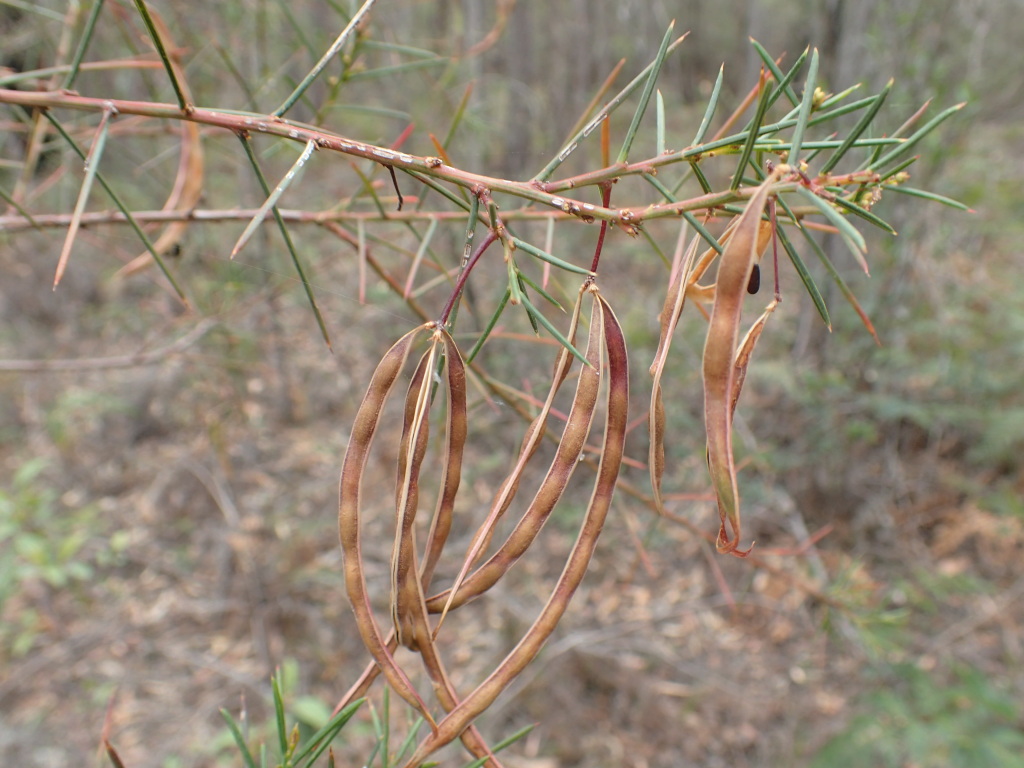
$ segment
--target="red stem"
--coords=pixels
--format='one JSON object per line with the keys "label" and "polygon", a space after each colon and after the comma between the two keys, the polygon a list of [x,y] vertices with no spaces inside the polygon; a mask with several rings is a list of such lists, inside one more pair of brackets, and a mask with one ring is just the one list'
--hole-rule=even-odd
{"label": "red stem", "polygon": [[[598,239],[596,244],[594,257],[590,268],[591,272],[597,273],[600,258],[609,222],[606,220],[602,220]],[[602,206],[608,209],[610,202],[611,186],[612,182],[602,182],[600,186],[602,198]]]}
{"label": "red stem", "polygon": [[483,253],[498,237],[494,230],[489,230],[487,235],[477,246],[459,275],[454,288],[439,318],[438,323],[447,324],[448,320],[473,268]]}

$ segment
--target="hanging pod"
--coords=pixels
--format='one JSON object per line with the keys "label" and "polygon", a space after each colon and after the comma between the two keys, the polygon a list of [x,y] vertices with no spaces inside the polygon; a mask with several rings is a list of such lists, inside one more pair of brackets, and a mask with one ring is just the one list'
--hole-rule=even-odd
{"label": "hanging pod", "polygon": [[588,566],[609,509],[623,455],[628,415],[628,368],[625,343],[621,328],[610,307],[593,285],[587,289],[595,299],[590,342],[587,354],[592,354],[595,346],[602,348],[604,359],[598,367],[599,377],[606,380],[605,423],[601,457],[593,490],[576,540],[551,595],[529,630],[495,670],[438,723],[437,729],[423,740],[406,763],[404,768],[416,768],[431,754],[453,740],[468,727],[523,670],[537,655],[563,615],[573,594],[581,582]]}
{"label": "hanging pod", "polygon": [[[762,229],[762,214],[772,188],[786,166],[779,166],[757,187],[735,225],[732,235],[721,256],[715,289],[713,306],[703,356],[704,402],[708,465],[717,500],[720,518],[720,528],[716,546],[720,552],[744,556],[750,551],[738,549],[741,531],[740,503],[732,443],[733,411],[746,368],[737,369],[737,345],[742,306],[759,253],[759,242]],[[760,331],[750,340],[751,349]]]}
{"label": "hanging pod", "polygon": [[[509,476],[503,483],[487,517],[475,535],[459,574],[450,589],[429,599],[427,605],[432,612],[442,612],[442,621],[447,611],[483,593],[497,582],[531,545],[564,492],[581,456],[598,401],[600,340],[592,323],[585,359],[587,363],[581,370],[567,420],[554,457],[546,475],[527,509],[505,541],[491,557],[474,571],[469,573],[489,544],[495,527],[516,494],[527,463],[539,446],[555,396],[570,370],[574,357],[566,348],[562,348],[556,361],[552,384],[541,411],[529,426],[517,461]],[[583,286],[575,306],[569,334],[570,343],[574,342],[583,297],[588,294]]]}

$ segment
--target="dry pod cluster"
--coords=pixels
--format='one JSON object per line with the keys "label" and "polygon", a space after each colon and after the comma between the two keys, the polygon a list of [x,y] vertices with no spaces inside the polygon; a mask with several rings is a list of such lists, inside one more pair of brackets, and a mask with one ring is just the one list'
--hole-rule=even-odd
{"label": "dry pod cluster", "polygon": [[[163,256],[176,250],[186,229],[203,221],[249,219],[230,255],[240,252],[266,221],[275,222],[325,342],[328,328],[288,227],[317,226],[354,252],[363,297],[369,266],[425,322],[402,337],[382,356],[359,407],[341,472],[339,522],[346,586],[360,635],[373,660],[338,707],[359,697],[379,674],[431,727],[406,762],[412,768],[458,737],[482,763],[499,764],[473,722],[533,659],[560,620],[592,557],[623,465],[629,390],[626,348],[621,327],[596,283],[602,246],[609,230],[636,236],[654,219],[684,219],[663,309],[648,412],[651,497],[631,490],[658,513],[668,513],[662,490],[666,469],[665,377],[674,333],[687,300],[709,316],[702,365],[708,467],[720,517],[716,542],[720,552],[745,557],[732,434],[734,414],[755,345],[779,300],[777,268],[775,297],[742,337],[742,305],[761,283],[760,256],[772,241],[776,267],[780,243],[826,326],[831,324],[820,290],[786,233],[800,233],[872,334],[870,321],[808,227],[837,234],[866,272],[866,246],[852,219],[895,233],[871,208],[889,189],[959,207],[955,201],[907,186],[911,148],[963,105],[948,108],[918,127],[927,104],[890,133],[868,135],[892,86],[856,101],[855,89],[829,95],[817,88],[818,52],[805,50],[786,72],[755,42],[763,73],[740,106],[709,136],[723,86],[720,72],[697,133],[668,146],[664,98],[654,87],[666,57],[683,42],[670,24],[652,62],[616,94],[609,95],[617,68],[555,156],[530,180],[497,179],[453,166],[445,144],[434,140],[436,156],[417,156],[401,149],[413,126],[387,147],[371,144],[287,117],[330,63],[341,64],[340,85],[350,76],[390,78],[404,65],[366,69],[362,57],[374,0],[364,0],[321,59],[273,112],[212,109],[192,104],[184,48],[173,45],[168,29],[143,0],[134,3],[176,97],[175,104],[83,95],[73,89],[82,59],[77,57],[60,86],[50,73],[0,73],[0,87],[35,78],[39,88],[0,88],[0,103],[15,105],[29,137],[22,177],[0,222],[4,233],[59,227],[68,232],[56,263],[55,286],[69,265],[78,233],[90,225],[127,224],[136,232],[146,252],[121,266],[125,278],[155,263],[185,307],[191,308]],[[448,543],[470,435],[467,398],[468,366],[506,308],[515,306],[560,344],[547,395],[537,414],[530,415],[516,459],[463,553],[452,557]],[[491,589],[532,546],[582,463],[594,472],[593,489],[565,564],[536,620],[508,655],[472,691],[456,691],[440,652],[454,635],[448,615]],[[101,169],[106,144],[145,122],[180,121],[180,160],[174,184],[160,211],[132,211]],[[360,521],[367,463],[387,405],[405,379],[401,435],[394,453],[394,528],[387,587],[371,595],[364,562]],[[212,194],[202,137],[217,130],[237,135],[265,199],[256,211],[199,209]],[[469,275],[490,245],[500,241],[509,279],[504,297],[466,360],[452,335],[458,304]],[[62,141],[84,161],[77,201],[71,213],[36,212],[25,188],[46,141]],[[347,204],[322,211],[279,209],[304,169],[341,154],[350,162],[362,181]],[[425,312],[416,301],[434,232],[450,220],[466,223],[466,247],[460,267],[434,260],[438,274],[456,281],[440,314]],[[557,304],[547,291],[550,269],[584,276],[566,332],[559,329],[537,308],[536,295]],[[595,255],[589,268],[553,255],[554,228],[575,223],[601,222]],[[554,436],[558,446],[532,498],[502,541],[494,541],[543,439]],[[304,148],[275,186],[267,182],[254,143],[269,140]],[[583,173],[554,179],[555,172],[593,135],[600,135],[600,164]],[[610,150],[610,117],[639,92],[637,106],[614,162]],[[629,159],[650,104],[657,110],[653,156]],[[404,224],[417,240],[415,248],[367,234],[367,222]],[[551,424],[554,399],[575,371],[575,390],[561,433]],[[400,644],[417,655],[430,682],[429,696],[395,657]],[[652,194],[611,206],[611,187],[628,176]],[[542,249],[514,231],[526,219],[546,219],[549,237]],[[702,167],[738,157],[727,188],[714,189]],[[405,276],[391,275],[373,249],[389,249],[409,259]],[[395,193],[389,200],[357,164],[386,170]],[[117,210],[87,211],[94,182],[103,188]],[[95,2],[77,51],[84,56],[104,6]],[[583,453],[598,420],[604,420],[597,466]],[[856,114],[853,127],[817,140],[811,132]],[[421,493],[426,472],[437,489],[427,523]],[[544,278],[534,280],[516,259],[543,261]],[[376,41],[397,58],[418,55],[414,48]],[[439,587],[434,574],[445,557],[452,582]],[[387,592],[389,619],[382,620],[372,607]],[[688,180],[702,188],[693,198],[676,196]],[[143,228],[156,222],[167,226],[153,243]],[[83,117],[70,133],[61,121],[68,111]],[[454,136],[469,96],[468,89],[448,134]],[[713,219],[727,225],[717,238],[704,225]],[[716,282],[701,282],[718,259]],[[850,173],[833,170],[856,155]],[[475,230],[482,225],[488,231],[474,248]],[[797,97],[796,76],[804,73],[803,94]],[[117,67],[150,67],[142,60]],[[443,421],[443,438],[430,434]],[[92,136],[87,151],[77,137]],[[505,19],[512,4],[499,2]]]}
{"label": "dry pod cluster", "polygon": [[[445,549],[467,441],[465,365],[451,336],[439,323],[428,323],[407,333],[387,352],[376,369],[357,414],[341,473],[339,523],[347,589],[361,635],[374,661],[341,705],[361,694],[380,670],[392,688],[422,715],[432,729],[407,763],[414,767],[439,748],[459,737],[477,758],[495,759],[471,724],[536,656],[564,613],[589,564],[610,505],[623,455],[628,411],[628,369],[625,339],[614,313],[593,281],[587,280],[579,293],[567,338],[574,341],[584,301],[592,305],[583,365],[565,348],[559,349],[550,391],[540,412],[528,427],[516,462],[475,534],[456,579],[448,589],[431,594],[433,573]],[[568,485],[600,409],[604,417],[601,457],[590,498],[574,544],[549,597],[528,631],[500,664],[472,691],[462,696],[453,688],[440,653],[442,617],[490,589],[530,547]],[[401,442],[396,459],[396,515],[391,574],[391,627],[385,629],[374,614],[364,572],[360,533],[360,501],[366,463],[385,405],[418,338],[429,335],[428,346],[414,370],[405,401]],[[481,563],[497,525],[519,490],[521,477],[544,435],[554,398],[574,364],[580,367],[570,411],[555,454],[540,486],[505,540]],[[436,372],[442,374],[446,412],[443,457],[443,479],[422,551],[417,545],[415,520],[419,509],[419,474],[426,452]],[[393,655],[399,643],[418,653],[444,716],[436,718]],[[603,408],[598,408],[601,390],[605,393]]]}

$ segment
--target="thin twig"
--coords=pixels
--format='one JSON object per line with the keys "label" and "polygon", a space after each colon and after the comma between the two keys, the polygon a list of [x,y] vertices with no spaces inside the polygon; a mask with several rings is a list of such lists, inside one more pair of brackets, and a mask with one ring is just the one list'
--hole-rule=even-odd
{"label": "thin twig", "polygon": [[178,354],[194,344],[219,323],[219,321],[208,318],[198,323],[191,331],[169,345],[150,351],[116,356],[96,358],[41,360],[14,359],[10,360],[0,360],[0,372],[36,373],[41,372],[102,370],[137,367],[155,364],[174,354]]}
{"label": "thin twig", "polygon": [[[133,218],[140,223],[162,223],[187,221],[206,222],[229,222],[252,219],[258,212],[257,208],[239,209],[181,210],[150,210],[133,212]],[[349,221],[381,221],[386,219],[376,211],[354,211],[338,210],[314,211],[295,209],[279,209],[282,218],[289,223],[307,223],[322,224],[326,222]],[[33,214],[30,221],[20,214],[0,216],[0,232],[15,232],[31,229],[68,227],[72,218],[72,213]],[[467,215],[462,211],[416,211],[407,209],[400,212],[388,211],[386,221],[422,221],[441,220],[464,221]],[[557,210],[529,209],[513,210],[502,215],[505,220],[567,220],[574,217]],[[85,212],[80,219],[81,228],[98,225],[127,223],[127,219],[123,213],[116,211]],[[416,198],[406,198],[407,202]]]}

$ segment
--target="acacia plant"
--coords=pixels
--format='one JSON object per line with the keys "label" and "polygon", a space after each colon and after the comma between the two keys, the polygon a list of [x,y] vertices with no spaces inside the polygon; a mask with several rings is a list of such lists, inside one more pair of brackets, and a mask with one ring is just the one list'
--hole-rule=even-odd
{"label": "acacia plant", "polygon": [[[685,40],[670,25],[649,64],[616,92],[612,75],[547,165],[530,178],[516,180],[483,175],[450,160],[444,140],[430,157],[405,152],[400,139],[387,147],[334,132],[326,119],[313,124],[288,118],[326,70],[342,83],[356,68],[370,38],[370,0],[349,17],[329,49],[282,103],[268,111],[209,108],[192,101],[184,57],[159,15],[142,0],[108,9],[97,0],[87,18],[68,17],[79,44],[52,68],[0,77],[0,100],[14,113],[25,135],[22,173],[13,190],[1,190],[8,205],[0,229],[8,233],[52,227],[66,227],[64,247],[54,259],[54,287],[58,289],[82,228],[103,223],[130,226],[144,245],[144,253],[121,269],[128,276],[156,264],[186,310],[191,310],[184,278],[173,273],[167,258],[188,228],[211,220],[248,219],[230,255],[238,254],[264,223],[276,222],[326,345],[332,344],[297,244],[301,224],[323,227],[343,242],[362,267],[375,272],[422,320],[385,351],[365,389],[341,468],[339,519],[345,585],[358,629],[373,660],[338,705],[338,713],[363,696],[378,675],[422,717],[430,730],[404,760],[412,768],[457,738],[480,764],[500,765],[474,721],[536,656],[554,630],[586,572],[619,482],[629,419],[630,385],[647,399],[649,490],[628,489],[636,502],[668,515],[661,486],[666,466],[665,370],[678,322],[687,305],[707,318],[702,367],[708,468],[721,520],[715,538],[719,552],[744,558],[752,551],[743,534],[731,424],[752,353],[780,297],[778,270],[793,268],[826,325],[830,322],[825,302],[800,252],[814,254],[872,334],[872,325],[818,241],[820,232],[838,236],[866,272],[865,241],[855,222],[895,233],[875,210],[890,191],[951,202],[908,186],[913,146],[959,107],[951,107],[926,120],[926,107],[886,128],[880,114],[892,84],[873,95],[858,95],[855,87],[832,94],[817,86],[818,51],[808,49],[786,68],[755,43],[763,65],[758,81],[723,120],[721,70],[699,125],[688,135],[668,136],[665,101],[656,86],[664,61]],[[492,588],[536,541],[576,471],[593,473],[592,488],[575,539],[546,603],[516,646],[473,690],[457,690],[441,652],[460,638],[450,614]],[[626,336],[602,288],[606,236],[612,227],[638,238],[658,218],[680,221],[659,317],[661,337],[647,378],[629,373]],[[525,426],[516,460],[477,525],[466,553],[447,546],[471,438],[471,392],[502,397],[522,416]],[[102,168],[117,125],[131,118],[133,131],[166,120],[180,124],[180,164],[176,184],[160,211],[134,210]],[[73,90],[86,61],[95,27],[108,12],[143,33],[158,58],[141,56],[119,67],[161,67],[176,98],[170,103],[119,98],[116,92],[87,95]],[[381,490],[364,479],[368,456],[390,397],[403,397],[401,440],[387,449],[394,466],[394,525],[387,618],[378,615],[364,564],[361,520],[364,498]],[[477,356],[505,313],[525,313],[536,333],[557,339],[549,391],[536,404],[490,375]],[[359,194],[374,204],[369,211],[350,204],[319,211],[282,208],[302,168],[332,154],[370,162],[385,170],[389,184],[382,188],[361,171]],[[203,139],[212,129],[235,134],[266,200],[256,211],[204,209]],[[61,139],[85,162],[80,191],[72,212],[41,212],[33,208],[33,176],[43,145]],[[467,288],[482,262],[502,262],[508,285],[481,331],[458,321]],[[588,224],[594,253],[586,259],[519,237],[516,223],[532,217],[561,228]],[[404,222],[419,241],[402,280],[384,268],[375,255],[374,224]],[[545,440],[556,444],[554,456],[517,521],[500,528]],[[292,167],[276,182],[266,180],[255,147],[258,139],[300,149]],[[449,283],[444,300],[424,307],[413,296],[425,260]],[[771,253],[773,295],[759,318],[744,331],[742,307],[767,281],[765,254]],[[549,288],[553,269],[579,284],[567,323],[556,319],[559,301]],[[415,652],[432,685],[429,693],[416,687],[415,677],[395,656],[399,644]],[[464,247],[447,257],[430,242],[439,224],[458,228]],[[653,154],[637,158],[645,115],[654,112]],[[567,159],[589,152],[589,171],[559,176]],[[116,209],[88,211],[96,181]],[[574,386],[562,427],[557,426],[555,396]],[[430,504],[420,498],[425,470],[437,492]],[[629,125],[616,137],[612,119],[631,108]],[[443,562],[456,577],[444,585],[434,577]],[[617,196],[615,183],[632,177],[642,182]],[[144,228],[155,221],[167,228],[153,241]]]}

